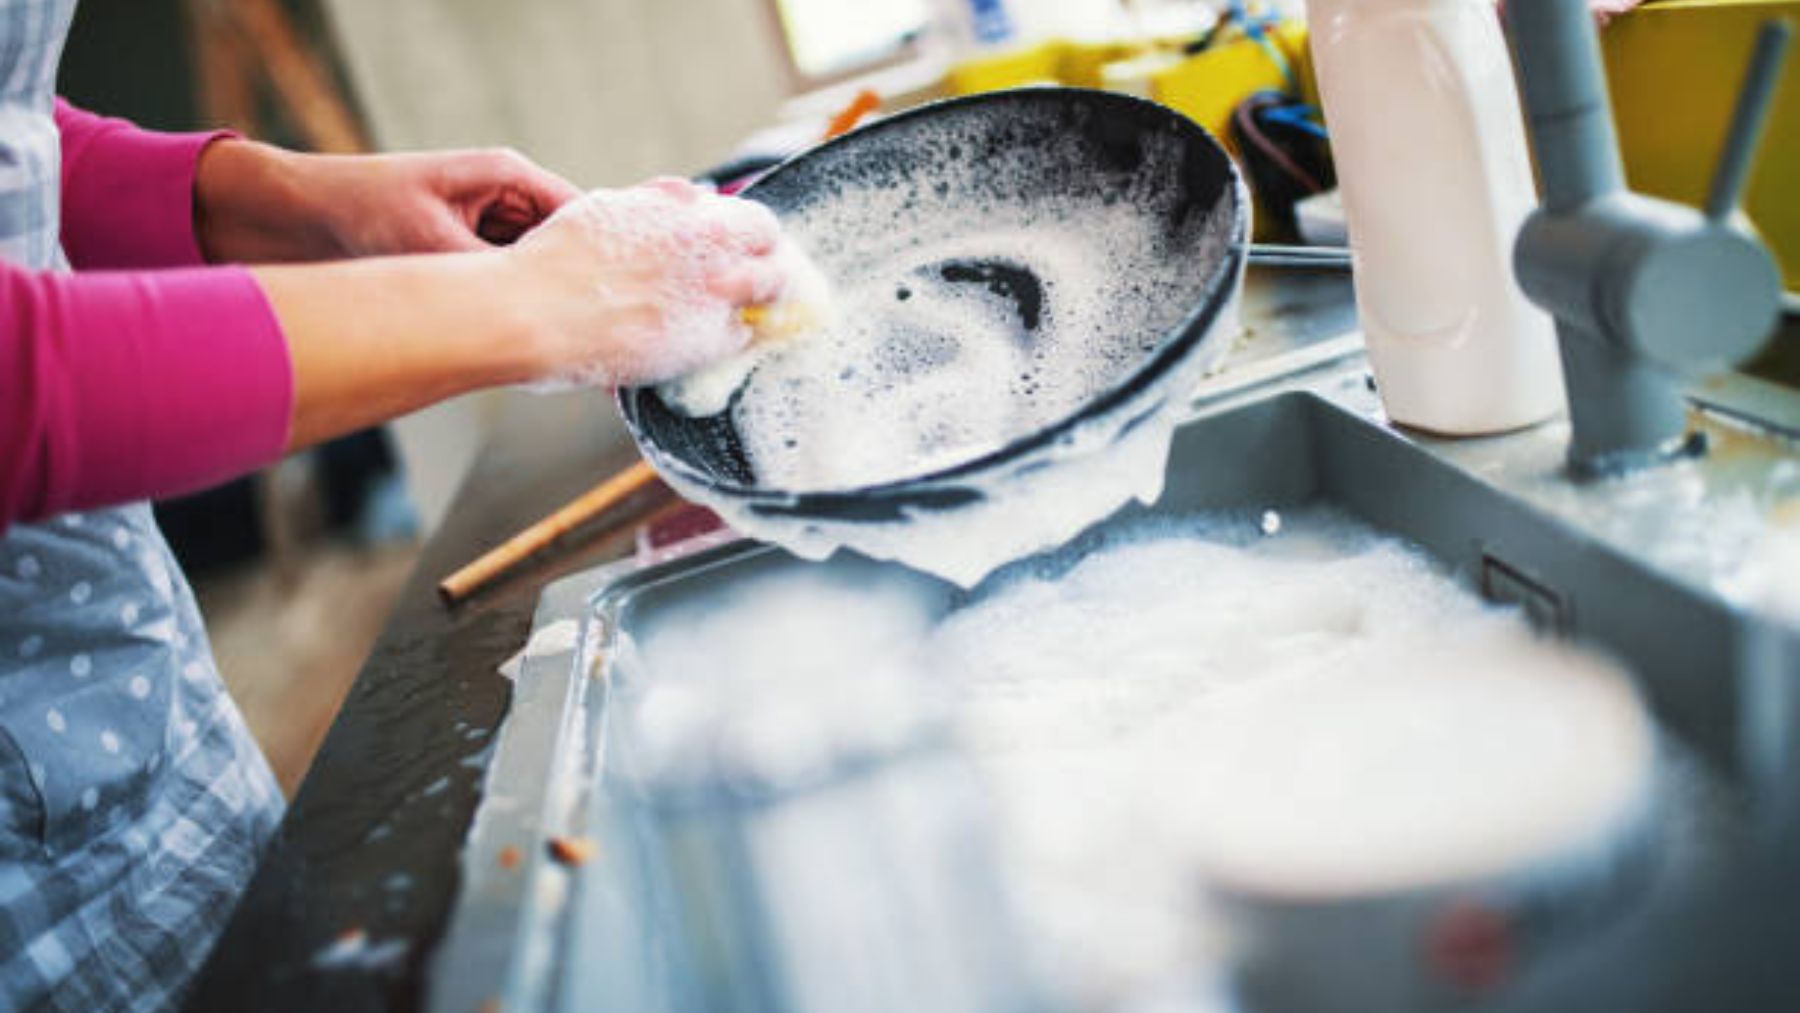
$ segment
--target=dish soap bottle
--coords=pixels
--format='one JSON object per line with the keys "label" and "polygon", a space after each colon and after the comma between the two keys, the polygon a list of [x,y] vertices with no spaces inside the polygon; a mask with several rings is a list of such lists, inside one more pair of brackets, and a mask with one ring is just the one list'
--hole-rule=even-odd
{"label": "dish soap bottle", "polygon": [[1539,422],[1561,411],[1564,396],[1553,321],[1524,296],[1512,273],[1512,251],[1519,229],[1537,202],[1518,98],[1507,48],[1492,0],[1306,0],[1310,41],[1353,252],[1358,310],[1380,396],[1390,419],[1411,427],[1454,436],[1501,432]]}

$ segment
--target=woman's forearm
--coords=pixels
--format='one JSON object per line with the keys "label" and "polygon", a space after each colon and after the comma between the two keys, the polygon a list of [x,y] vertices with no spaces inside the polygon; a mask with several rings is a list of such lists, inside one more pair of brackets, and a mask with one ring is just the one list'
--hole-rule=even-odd
{"label": "woman's forearm", "polygon": [[132,500],[190,493],[278,459],[284,448],[291,419],[292,378],[286,342],[255,279],[236,268],[78,274],[28,271],[0,261],[0,530],[9,523]]}
{"label": "woman's forearm", "polygon": [[233,138],[210,145],[199,158],[193,182],[193,230],[206,260],[213,263],[283,263],[335,259],[346,255],[329,227],[330,215],[313,203],[318,197],[306,180],[306,157],[266,144]]}
{"label": "woman's forearm", "polygon": [[774,256],[779,227],[768,210],[667,182],[630,191],[602,192],[566,208],[515,245],[476,251],[319,264],[68,275],[22,270],[0,261],[0,526],[72,510],[194,491],[271,462],[283,454],[477,388],[535,380],[602,385],[656,383],[736,350],[750,337],[738,309],[774,299],[785,286]]}
{"label": "woman's forearm", "polygon": [[286,337],[294,373],[295,397],[289,447],[296,450],[478,388],[527,381],[543,371],[536,339],[516,291],[506,291],[509,266],[498,253],[474,253],[416,257],[371,259],[333,264],[253,268]]}
{"label": "woman's forearm", "polygon": [[194,230],[209,262],[292,263],[402,254],[482,251],[516,240],[578,194],[573,186],[513,152],[495,149],[421,154],[338,156],[296,153],[260,143],[231,138],[209,146],[200,157],[194,179]]}

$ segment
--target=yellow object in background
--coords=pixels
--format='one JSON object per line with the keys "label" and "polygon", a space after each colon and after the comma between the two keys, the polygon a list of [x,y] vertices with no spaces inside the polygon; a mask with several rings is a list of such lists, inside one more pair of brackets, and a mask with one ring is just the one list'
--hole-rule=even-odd
{"label": "yellow object in background", "polygon": [[[1252,40],[1242,39],[1211,48],[1151,76],[1150,97],[1190,117],[1214,135],[1241,164],[1243,154],[1237,150],[1229,128],[1234,110],[1249,96],[1262,90],[1289,90],[1288,72],[1296,77],[1303,100],[1317,107],[1319,101],[1305,25],[1288,21],[1269,36],[1286,61],[1286,72],[1263,46]],[[1259,195],[1254,194],[1254,238],[1260,242],[1276,239],[1273,216],[1266,212]]]}
{"label": "yellow object in background", "polygon": [[[1246,96],[1263,89],[1285,90],[1288,84],[1281,67],[1260,44],[1241,38],[1190,57],[1175,57],[1172,65],[1150,74],[1149,97],[1189,116],[1227,144],[1230,113]],[[1080,43],[1058,39],[971,59],[949,70],[945,80],[945,92],[958,96],[1049,82],[1082,87],[1101,87],[1108,79],[1108,68],[1157,54],[1178,53],[1180,40],[1150,40],[1139,43]],[[1305,27],[1291,21],[1272,32],[1272,40],[1300,80],[1304,100],[1317,104]]]}
{"label": "yellow object in background", "polygon": [[1052,40],[970,59],[951,69],[946,77],[945,90],[951,96],[969,95],[1029,85],[1051,83],[1082,87],[1100,87],[1102,80],[1102,68],[1108,63],[1132,57],[1151,48],[1149,43],[1078,43],[1063,39]]}
{"label": "yellow object in background", "polygon": [[[1271,32],[1271,41],[1287,64],[1287,71],[1260,43],[1244,38],[1225,42],[1193,56],[1181,56],[1181,45],[1190,40],[1147,40],[1142,42],[1087,44],[1058,39],[971,59],[949,70],[944,91],[957,96],[1050,82],[1081,87],[1102,87],[1143,95],[1183,113],[1203,126],[1236,157],[1229,129],[1231,114],[1250,94],[1267,89],[1287,91],[1289,71],[1297,78],[1305,101],[1318,104],[1305,26],[1291,21]],[[1262,226],[1271,219],[1258,211],[1258,239],[1267,239]]]}
{"label": "yellow object in background", "polygon": [[961,96],[1035,84],[1060,82],[1059,73],[1067,42],[1060,40],[1051,40],[1042,43],[974,58],[955,66],[947,73],[944,90],[951,96]]}
{"label": "yellow object in background", "polygon": [[[1245,39],[1218,46],[1193,56],[1152,76],[1150,97],[1196,120],[1229,148],[1231,144],[1229,126],[1232,113],[1243,100],[1261,89],[1287,90],[1288,82],[1282,68],[1259,43]],[[1312,72],[1306,29],[1301,23],[1289,22],[1276,29],[1270,36],[1299,80],[1303,100],[1317,106],[1318,95]]]}
{"label": "yellow object in background", "polygon": [[[1601,34],[1622,154],[1630,184],[1635,189],[1696,206],[1703,204],[1720,152],[1757,29],[1767,18],[1785,16],[1800,21],[1800,0],[1663,0],[1646,4],[1614,19]],[[1788,59],[1744,203],[1747,212],[1782,266],[1786,289],[1800,292],[1800,59]]]}

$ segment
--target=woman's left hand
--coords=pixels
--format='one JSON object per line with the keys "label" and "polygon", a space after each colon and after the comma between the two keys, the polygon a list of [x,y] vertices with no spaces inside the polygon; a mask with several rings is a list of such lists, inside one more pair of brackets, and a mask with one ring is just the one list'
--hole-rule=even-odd
{"label": "woman's left hand", "polygon": [[579,194],[573,184],[506,149],[372,156],[321,156],[295,153],[253,142],[225,140],[210,145],[201,157],[196,184],[196,232],[208,261],[266,263],[341,259],[366,256],[465,251],[510,244]]}

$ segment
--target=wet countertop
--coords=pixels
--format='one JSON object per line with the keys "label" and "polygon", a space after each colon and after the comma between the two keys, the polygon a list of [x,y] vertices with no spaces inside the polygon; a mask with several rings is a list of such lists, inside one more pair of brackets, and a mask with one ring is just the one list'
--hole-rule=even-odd
{"label": "wet countertop", "polygon": [[[634,460],[608,399],[592,392],[553,397],[512,399],[419,564],[322,747],[272,846],[197,986],[190,1008],[203,1011],[280,1010],[410,1010],[422,1007],[433,952],[445,932],[458,886],[458,856],[478,804],[490,742],[507,709],[512,686],[495,671],[525,644],[540,591],[564,576],[622,557],[634,547],[631,528],[607,532],[605,518],[454,610],[436,598],[436,581]],[[1355,344],[1355,316],[1348,276],[1340,272],[1250,272],[1242,310],[1247,332],[1230,358],[1231,371],[1285,371],[1303,360],[1337,356]]]}

